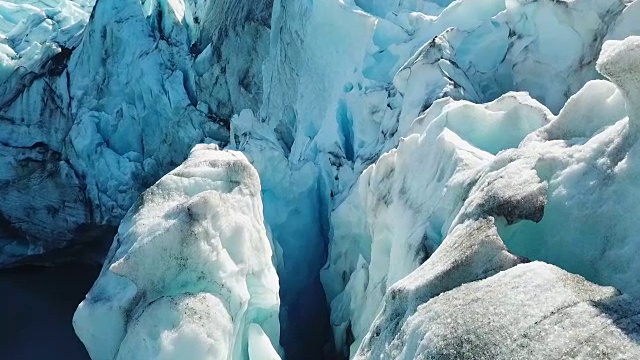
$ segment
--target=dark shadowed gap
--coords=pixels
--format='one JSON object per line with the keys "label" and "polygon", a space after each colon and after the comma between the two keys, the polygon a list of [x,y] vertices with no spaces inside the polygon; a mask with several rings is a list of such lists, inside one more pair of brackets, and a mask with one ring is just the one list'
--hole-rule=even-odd
{"label": "dark shadowed gap", "polygon": [[89,357],[83,345],[75,335],[72,325],[72,316],[77,306],[84,298],[100,271],[100,266],[79,264],[62,264],[55,267],[43,267],[27,266],[0,271],[0,334],[0,348],[2,352],[0,356],[3,360],[36,360],[41,359],[88,360]]}
{"label": "dark shadowed gap", "polygon": [[283,303],[281,310],[281,344],[285,350],[286,360],[322,360],[337,359],[335,350],[332,345],[333,341],[329,320],[330,316],[330,311],[326,300],[326,296],[318,275],[301,293],[297,298],[288,303]]}

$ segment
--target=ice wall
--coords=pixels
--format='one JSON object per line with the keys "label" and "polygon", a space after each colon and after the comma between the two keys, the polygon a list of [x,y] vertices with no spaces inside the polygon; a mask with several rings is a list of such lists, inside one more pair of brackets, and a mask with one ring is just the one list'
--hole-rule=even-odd
{"label": "ice wall", "polygon": [[327,305],[325,301],[324,292],[319,280],[319,270],[324,262],[326,250],[326,236],[323,231],[322,216],[319,209],[320,195],[317,182],[318,172],[310,162],[298,168],[290,166],[283,147],[267,124],[259,122],[251,111],[245,110],[231,120],[231,136],[233,140],[229,147],[240,150],[245,154],[260,173],[264,203],[264,215],[278,249],[278,270],[281,288],[281,303],[282,343],[289,358],[322,358],[325,345],[330,342]]}
{"label": "ice wall", "polygon": [[[371,330],[395,283],[404,281],[444,247],[453,264],[478,250],[464,248],[475,241],[500,255],[497,267],[452,274],[456,281],[434,284],[441,293],[489,275],[527,257],[545,261],[631,295],[637,294],[635,223],[621,219],[635,208],[634,187],[638,108],[636,40],[608,44],[596,69],[596,60],[605,40],[621,40],[640,32],[638,1],[606,0],[395,0],[259,1],[237,0],[101,0],[92,8],[92,2],[61,0],[18,5],[0,1],[0,198],[0,266],[15,265],[68,246],[111,234],[141,192],[184,160],[195,143],[214,143],[244,152],[261,177],[265,223],[273,238],[281,289],[282,343],[291,357],[354,355]],[[188,330],[206,325],[182,318],[179,313],[219,308],[216,300],[207,297],[177,299],[152,306],[126,342],[132,348],[166,308],[173,314],[172,327]],[[273,340],[272,330],[248,327],[256,340],[241,355],[260,354],[266,337]],[[212,330],[204,337],[225,348],[228,328]],[[475,239],[464,228],[474,229],[492,218],[487,239]],[[332,353],[327,327],[332,326],[337,355]]]}
{"label": "ice wall", "polygon": [[91,10],[92,3],[80,1],[36,2],[39,7],[1,3],[11,9],[3,13],[2,31],[15,23],[13,30],[2,37],[2,78],[9,80],[0,82],[0,154],[0,194],[9,201],[0,203],[0,245],[3,249],[0,261],[3,266],[34,260],[40,255],[81,242],[95,240],[98,234],[112,232],[139,194],[159,178],[184,160],[193,146],[200,142],[227,144],[229,117],[245,108],[257,109],[261,102],[261,66],[268,49],[270,2],[210,1],[174,1],[102,0]]}

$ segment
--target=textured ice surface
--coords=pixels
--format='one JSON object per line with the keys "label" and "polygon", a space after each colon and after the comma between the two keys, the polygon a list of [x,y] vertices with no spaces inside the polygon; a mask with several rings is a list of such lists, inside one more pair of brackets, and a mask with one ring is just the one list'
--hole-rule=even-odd
{"label": "textured ice surface", "polygon": [[[489,228],[495,243],[505,243],[510,252],[527,258],[549,262],[597,283],[615,286],[630,296],[640,296],[637,254],[640,245],[633,235],[639,231],[637,223],[623,214],[637,208],[637,200],[631,196],[640,165],[635,125],[638,83],[636,79],[638,37],[629,37],[623,41],[606,43],[597,67],[617,85],[600,80],[590,82],[571,98],[556,117],[543,106],[522,94],[510,93],[489,104],[479,105],[445,99],[437,101],[411,124],[409,132],[415,132],[401,141],[398,148],[385,154],[361,175],[356,186],[346,199],[332,214],[332,242],[324,280],[332,308],[332,321],[338,346],[351,345],[351,355],[355,353],[363,336],[371,340],[374,333],[402,326],[398,316],[407,318],[416,306],[441,292],[465,282],[485,277],[503,265],[487,268],[488,273],[476,270],[463,247],[455,245],[462,236],[468,247],[484,230],[475,229],[464,235],[465,229],[471,227]],[[387,322],[370,327],[381,308]],[[381,340],[376,351],[380,351],[392,340]],[[442,257],[453,259],[441,266]],[[469,269],[459,270],[456,263]]]}
{"label": "textured ice surface", "polygon": [[[9,70],[7,81],[0,81],[0,192],[5,201],[0,204],[0,245],[3,249],[0,264],[6,265],[87,239],[95,238],[97,233],[110,233],[142,191],[184,160],[192,147],[201,142],[225,144],[228,140],[228,125],[231,115],[245,108],[257,109],[261,99],[261,66],[268,49],[269,2],[227,1],[169,1],[105,0],[98,2],[84,31],[90,7],[88,2],[44,1],[48,11],[20,5],[36,15],[11,10],[1,12],[15,17],[16,26],[3,42],[2,53],[41,48],[37,56],[30,53],[0,59],[0,65]],[[14,7],[18,5],[1,2],[1,6]]]}
{"label": "textured ice surface", "polygon": [[[269,225],[278,250],[278,270],[281,288],[281,302],[282,343],[294,359],[303,355],[311,347],[320,350],[328,340],[327,309],[323,290],[319,280],[318,273],[323,264],[323,253],[325,248],[323,226],[318,207],[319,193],[317,181],[318,171],[310,162],[298,168],[291,168],[282,147],[274,133],[267,125],[258,121],[250,110],[245,110],[231,120],[231,132],[232,142],[229,147],[240,150],[248,157],[260,174],[264,204],[265,221]],[[312,355],[320,357],[320,353]]]}
{"label": "textured ice surface", "polygon": [[[548,264],[535,262],[516,266],[484,280],[464,285],[444,293],[413,309],[405,322],[398,325],[394,318],[398,313],[383,313],[354,359],[515,359],[634,359],[640,356],[640,345],[637,341],[637,335],[640,330],[640,302],[620,295],[615,289],[592,284],[580,277]],[[390,298],[388,304],[400,303],[404,300]],[[425,296],[426,287],[417,293]]]}
{"label": "textured ice surface", "polygon": [[122,222],[100,276],[75,313],[73,323],[76,331],[94,360],[167,359],[278,359],[279,329],[278,312],[279,308],[278,279],[272,259],[271,245],[264,227],[258,174],[241,152],[219,151],[215,145],[197,145],[184,163],[165,176],[141,195]]}
{"label": "textured ice surface", "polygon": [[360,172],[398,142],[421,111],[443,96],[479,101],[493,100],[509,90],[529,91],[533,97],[555,111],[588,80],[597,77],[593,65],[603,39],[621,39],[637,31],[637,4],[612,0],[540,1],[493,0],[471,1],[376,0],[303,2],[290,0],[264,1],[174,1],[102,0],[93,10],[91,1],[54,0],[25,3],[2,2],[2,77],[8,81],[0,82],[0,174],[1,214],[2,264],[9,264],[103,233],[116,226],[138,194],[185,158],[190,148],[198,142],[227,143],[230,118],[244,109],[251,109],[259,120],[268,124],[291,167],[298,169],[310,162],[318,171],[317,183],[322,199],[316,206],[323,220],[332,207],[330,193],[342,198]]}
{"label": "textured ice surface", "polygon": [[[551,115],[525,94],[511,93],[489,104],[478,105],[446,99],[437,102],[421,117],[414,122],[414,129],[420,132],[403,139],[397,149],[385,154],[361,175],[356,185],[347,198],[331,215],[333,236],[327,266],[323,272],[323,282],[332,307],[332,322],[334,334],[340,345],[351,331],[355,340],[353,351],[357,348],[359,340],[364,336],[380,308],[382,299],[388,287],[410,273],[430,256],[447,234],[468,193],[475,182],[483,165],[489,164],[501,147],[516,146],[527,133],[545,124]],[[501,139],[491,139],[491,130],[501,133]]]}
{"label": "textured ice surface", "polygon": [[483,279],[503,270],[508,269],[526,260],[509,254],[498,234],[492,218],[476,220],[458,225],[432,255],[416,270],[391,286],[388,291],[383,308],[374,323],[366,341],[364,347],[384,345],[382,341],[378,342],[371,334],[375,334],[379,337],[395,337],[400,328],[415,311],[418,306],[440,294],[456,288],[465,283]]}
{"label": "textured ice surface", "polygon": [[36,0],[34,1],[0,1],[0,81],[2,93],[0,93],[0,104],[4,104],[8,97],[21,91],[25,78],[38,76],[46,72],[54,73],[61,70],[60,67],[69,55],[69,50],[77,46],[95,0]]}

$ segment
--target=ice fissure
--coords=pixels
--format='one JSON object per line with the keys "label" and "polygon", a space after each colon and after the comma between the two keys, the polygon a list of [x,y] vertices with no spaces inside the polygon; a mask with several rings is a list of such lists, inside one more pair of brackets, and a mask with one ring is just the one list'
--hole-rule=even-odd
{"label": "ice fissure", "polygon": [[638,211],[640,108],[640,36],[640,1],[620,0],[45,0],[25,4],[0,0],[0,267],[86,256],[82,249],[113,239],[98,280],[74,315],[73,326],[93,359],[292,359],[593,358],[637,358],[640,354],[639,224],[627,215]]}

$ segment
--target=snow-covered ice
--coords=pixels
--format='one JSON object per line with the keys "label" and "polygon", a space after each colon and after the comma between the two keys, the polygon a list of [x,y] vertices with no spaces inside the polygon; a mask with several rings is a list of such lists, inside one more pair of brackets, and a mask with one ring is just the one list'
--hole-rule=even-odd
{"label": "snow-covered ice", "polygon": [[73,325],[94,360],[169,359],[183,358],[198,359],[278,359],[279,339],[279,306],[278,279],[272,257],[272,248],[264,226],[258,174],[241,152],[221,151],[214,145],[197,145],[184,163],[165,176],[143,193],[122,221],[102,271],[93,287],[74,315]]}
{"label": "snow-covered ice", "polygon": [[404,322],[399,324],[393,319],[399,314],[391,312],[383,314],[354,359],[440,359],[444,358],[467,359],[634,359],[640,356],[640,345],[634,337],[640,330],[640,302],[619,294],[614,288],[594,285],[577,276],[545,263],[535,262],[516,266],[482,281],[466,284],[444,293],[413,309]]}

